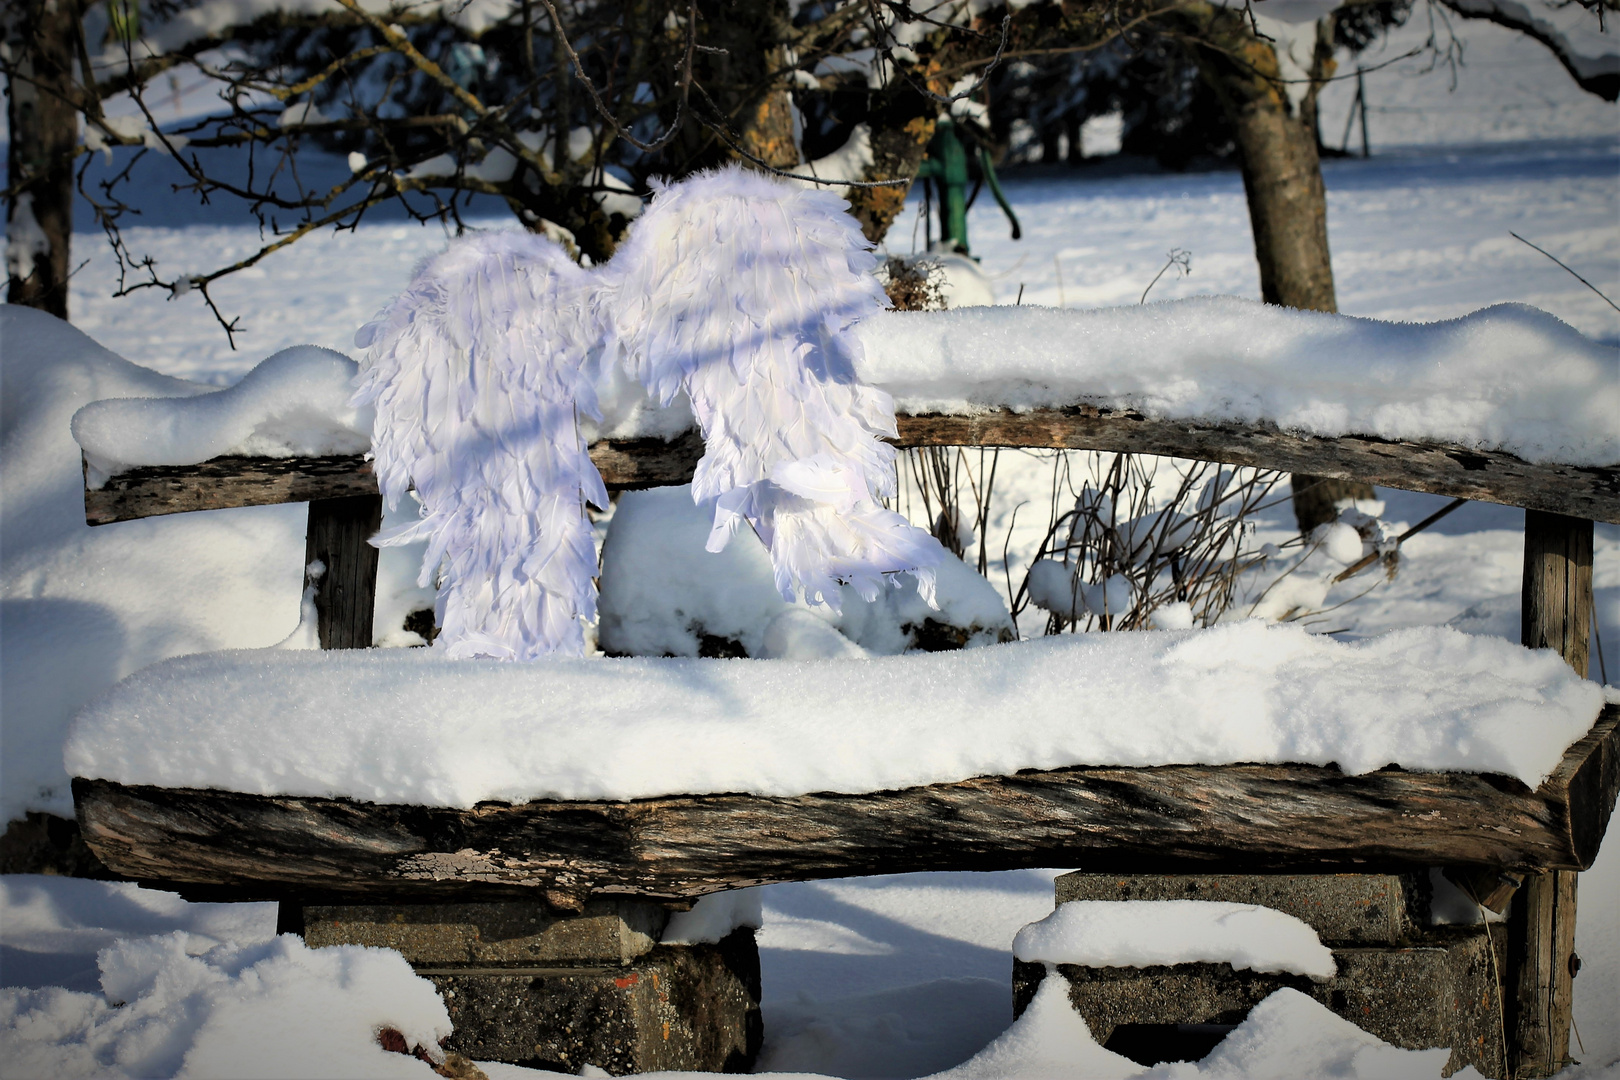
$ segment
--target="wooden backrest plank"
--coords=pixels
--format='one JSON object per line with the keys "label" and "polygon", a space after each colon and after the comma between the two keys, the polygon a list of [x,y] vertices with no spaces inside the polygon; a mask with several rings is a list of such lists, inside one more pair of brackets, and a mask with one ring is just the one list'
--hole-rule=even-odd
{"label": "wooden backrest plank", "polygon": [[[1268,425],[1210,424],[1149,418],[1137,413],[1080,406],[1063,410],[1001,411],[972,416],[899,416],[897,445],[1051,448],[1147,453],[1365,481],[1382,486],[1499,503],[1593,520],[1620,523],[1620,464],[1598,467],[1529,463],[1508,454],[1447,445],[1388,441],[1362,436],[1319,438],[1288,434]],[[102,489],[85,492],[87,522],[93,525],[196,510],[290,502],[376,493],[376,481],[369,462],[357,456],[279,459],[220,457],[196,466],[136,468],[112,478]],[[677,439],[606,440],[593,445],[590,452],[610,490],[686,483],[703,451],[701,439],[691,431]]]}

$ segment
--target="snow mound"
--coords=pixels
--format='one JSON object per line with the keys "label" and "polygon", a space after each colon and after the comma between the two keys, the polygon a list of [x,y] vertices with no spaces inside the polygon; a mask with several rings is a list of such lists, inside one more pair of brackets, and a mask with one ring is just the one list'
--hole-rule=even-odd
{"label": "snow mound", "polygon": [[1062,1080],[1083,1076],[1089,1080],[1116,1080],[1143,1075],[1144,1067],[1097,1044],[1085,1020],[1068,1003],[1065,985],[1060,978],[1048,977],[1042,982],[1029,1005],[1015,1023],[971,1059],[936,1076],[935,1080]]}
{"label": "snow mound", "polygon": [[886,312],[861,323],[862,377],[893,395],[900,413],[970,413],[1003,406],[1023,410],[1080,403],[1137,408],[1154,417],[1273,423],[1286,430],[1321,436],[1360,434],[1399,440],[1431,440],[1506,451],[1530,461],[1596,465],[1620,463],[1620,349],[1594,342],[1546,312],[1518,304],[1500,304],[1457,319],[1414,325],[1283,308],[1232,297],[1200,297],[1131,307],[1091,310],[1000,307],[938,312]]}
{"label": "snow mound", "polygon": [[81,408],[72,418],[72,434],[85,452],[93,488],[132,465],[190,465],[228,454],[279,458],[362,453],[370,448],[371,409],[357,410],[348,406],[358,365],[331,349],[305,345],[285,349],[265,359],[231,388],[185,398],[129,398],[95,401]]}
{"label": "snow mound", "polygon": [[0,981],[10,987],[60,986],[89,992],[101,986],[96,955],[122,938],[136,938],[178,932],[184,935],[187,954],[198,955],[219,944],[261,945],[275,937],[276,903],[189,903],[173,893],[139,887],[134,882],[93,880],[53,875],[0,875]]}
{"label": "snow mound", "polygon": [[741,530],[721,552],[705,550],[711,526],[709,512],[692,502],[689,486],[623,493],[610,524],[602,553],[599,642],[604,651],[627,656],[698,656],[708,638],[736,644],[750,657],[806,660],[904,652],[941,633],[970,648],[1012,638],[1012,620],[994,587],[958,559],[947,556],[936,569],[936,610],[930,609],[913,588],[885,589],[872,601],[863,601],[854,589],[845,585],[836,613],[827,605],[810,608],[783,600],[776,586],[770,556],[756,536]]}
{"label": "snow mound", "polygon": [[[1314,1080],[1319,1077],[1352,1080],[1425,1080],[1441,1076],[1450,1056],[1450,1049],[1408,1050],[1394,1047],[1333,1013],[1303,993],[1286,987],[1273,993],[1252,1010],[1246,1020],[1189,1073],[1184,1066],[1160,1066],[1145,1075],[1172,1080],[1202,1078],[1213,1080]],[[1452,1076],[1468,1078],[1481,1075],[1470,1065]]]}
{"label": "snow mound", "polygon": [[1265,973],[1288,972],[1326,980],[1336,973],[1335,960],[1311,927],[1293,916],[1265,907],[1227,902],[1176,900],[1168,901],[1077,901],[1059,905],[1052,915],[1019,931],[1012,946],[1016,960],[1097,967],[1142,967],[1191,963],[1215,963]]}
{"label": "snow mound", "polygon": [[[1085,1020],[1070,1008],[1064,980],[1050,974],[1042,982],[1029,1006],[1010,1028],[971,1059],[930,1080],[1063,1080],[1081,1075],[1089,1080],[1142,1077],[1146,1080],[1394,1080],[1441,1077],[1450,1055],[1450,1049],[1406,1050],[1391,1046],[1339,1017],[1309,997],[1293,989],[1278,990],[1255,1007],[1246,1019],[1202,1061],[1169,1063],[1147,1068],[1097,1045]],[[1455,1076],[1479,1077],[1473,1067],[1466,1067]]]}
{"label": "snow mound", "polygon": [[80,452],[68,428],[75,411],[92,400],[135,396],[181,398],[207,393],[211,387],[161,375],[117,356],[65,322],[30,308],[0,305],[0,691],[0,822],[36,809],[70,817],[74,812],[60,753],[70,717],[79,706],[132,671],[170,656],[213,649],[267,645],[285,636],[296,622],[306,513],[303,506],[278,506],[157,518],[91,530],[85,523]]}
{"label": "snow mound", "polygon": [[1296,627],[1247,622],[1205,630],[1062,636],[958,652],[851,660],[546,659],[522,665],[444,660],[423,650],[309,652],[241,651],[181,657],[141,671],[79,714],[64,749],[69,773],[127,783],[461,807],[487,800],[614,799],[727,792],[790,796],[820,791],[862,793],[1083,764],[1126,766],[1260,762],[1334,763],[1354,775],[1395,763],[1413,769],[1507,773],[1535,787],[1598,716],[1604,691],[1573,673],[1557,654],[1441,628],[1406,629],[1354,644],[1310,635]]}
{"label": "snow mound", "polygon": [[226,1078],[433,1077],[431,1066],[411,1056],[383,1051],[376,1036],[383,1027],[400,1031],[408,1045],[439,1057],[439,1040],[451,1034],[450,1018],[432,983],[415,975],[399,953],[356,945],[311,950],[291,934],[257,945],[220,944],[196,956],[188,952],[185,932],[119,941],[98,955],[103,996],[55,988],[34,990],[0,989],[0,1042],[6,1047],[7,1075],[53,1077],[187,1077]]}
{"label": "snow mound", "polygon": [[[217,649],[265,647],[286,637],[298,622],[307,511],[300,503],[175,515],[91,529],[85,522],[80,448],[70,432],[70,418],[92,401],[119,398],[166,398],[165,408],[211,392],[213,387],[168,377],[130,363],[60,319],[29,308],[0,304],[0,747],[0,823],[34,809],[72,818],[73,808],[61,750],[70,718],[80,706],[131,672],[168,657]],[[431,604],[432,593],[413,587],[419,551],[384,550],[379,563],[377,634],[384,643],[417,639],[398,630],[407,612]]]}
{"label": "snow mound", "polygon": [[713,894],[700,898],[690,911],[673,913],[660,940],[664,945],[688,945],[704,943],[717,943],[740,927],[760,928],[763,924],[762,895],[758,888],[744,888]]}

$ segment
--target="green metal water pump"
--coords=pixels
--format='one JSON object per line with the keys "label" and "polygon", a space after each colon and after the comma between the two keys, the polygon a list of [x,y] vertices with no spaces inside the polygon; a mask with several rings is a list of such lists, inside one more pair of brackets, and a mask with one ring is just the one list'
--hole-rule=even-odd
{"label": "green metal water pump", "polygon": [[[949,117],[940,117],[916,177],[935,186],[939,192],[939,220],[941,245],[946,249],[970,255],[966,217],[971,198],[967,193],[970,176],[968,165],[969,153],[957,131],[956,123]],[[1021,238],[1021,226],[999,184],[988,150],[981,144],[975,144],[981,182],[986,183],[1011,225],[1011,239]]]}

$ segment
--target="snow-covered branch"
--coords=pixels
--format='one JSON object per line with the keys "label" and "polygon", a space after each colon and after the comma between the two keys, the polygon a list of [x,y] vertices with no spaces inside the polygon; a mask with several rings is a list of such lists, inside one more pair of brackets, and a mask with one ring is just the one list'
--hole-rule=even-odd
{"label": "snow-covered branch", "polygon": [[1447,8],[1466,18],[1482,19],[1527,35],[1549,48],[1581,88],[1608,101],[1620,100],[1620,35],[1610,29],[1609,22],[1620,15],[1620,5],[1611,0],[1573,0],[1571,4],[1555,5],[1543,0],[1437,0]]}

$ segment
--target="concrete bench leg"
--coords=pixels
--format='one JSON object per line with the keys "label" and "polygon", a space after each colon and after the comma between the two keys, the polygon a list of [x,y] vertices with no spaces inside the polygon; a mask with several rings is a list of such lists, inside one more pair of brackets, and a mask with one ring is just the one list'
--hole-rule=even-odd
{"label": "concrete bench leg", "polygon": [[[1262,974],[1204,963],[1140,968],[1091,968],[1059,964],[1055,971],[1068,982],[1070,1002],[1103,1044],[1129,1026],[1235,1025],[1273,991],[1288,986],[1312,997],[1332,1011],[1391,1044],[1408,1049],[1452,1048],[1448,1074],[1470,1064],[1486,1076],[1506,1076],[1503,998],[1497,983],[1507,939],[1504,927],[1428,927],[1428,880],[1420,875],[1109,875],[1074,873],[1056,879],[1056,900],[1214,900],[1256,904],[1281,910],[1311,925],[1334,953],[1339,974],[1321,984],[1303,976]],[[1019,962],[1014,971],[1015,1012],[1022,1013],[1046,974],[1045,965]]]}
{"label": "concrete bench leg", "polygon": [[285,927],[300,930],[310,947],[354,943],[395,949],[440,990],[456,1028],[445,1048],[470,1058],[575,1073],[586,1063],[616,1075],[667,1070],[743,1072],[751,1066],[762,1042],[758,953],[752,929],[740,928],[717,944],[668,946],[658,943],[669,913],[658,905],[628,901],[590,901],[578,915],[562,915],[538,902],[515,902],[412,905],[308,905],[282,918]]}

